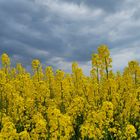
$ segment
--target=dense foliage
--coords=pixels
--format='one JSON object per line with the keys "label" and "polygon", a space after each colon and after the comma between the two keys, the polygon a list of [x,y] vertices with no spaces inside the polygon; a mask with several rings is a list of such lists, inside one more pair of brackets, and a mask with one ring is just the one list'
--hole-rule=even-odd
{"label": "dense foliage", "polygon": [[107,46],[101,45],[98,49],[97,53],[92,55],[92,64],[91,75],[87,76],[83,74],[82,70],[77,63],[72,63],[72,73],[68,74],[61,70],[53,71],[52,67],[49,66],[42,70],[42,65],[38,59],[34,59],[32,62],[32,67],[33,73],[31,74],[25,70],[21,64],[17,64],[15,68],[10,66],[10,59],[8,55],[4,53],[1,57],[0,80],[0,140],[81,140],[136,140],[140,138],[140,64],[136,61],[132,61],[128,63],[128,65],[123,72],[118,72],[114,73],[112,70],[112,60]]}

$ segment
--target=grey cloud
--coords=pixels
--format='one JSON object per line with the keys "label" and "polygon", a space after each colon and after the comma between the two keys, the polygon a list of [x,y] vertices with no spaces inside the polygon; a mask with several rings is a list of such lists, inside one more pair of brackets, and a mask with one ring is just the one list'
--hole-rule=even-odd
{"label": "grey cloud", "polygon": [[78,4],[80,7],[81,4],[85,4],[87,6],[91,8],[100,8],[107,12],[114,12],[121,8],[124,3],[124,1],[120,0],[61,0],[67,2],[74,3]]}
{"label": "grey cloud", "polygon": [[55,1],[47,0],[0,0],[0,54],[3,52],[7,52],[15,62],[20,61],[27,67],[31,64],[31,60],[35,58],[39,58],[44,65],[53,65],[53,68],[62,67],[68,71],[67,64],[70,68],[70,63],[73,61],[77,61],[85,68],[90,60],[92,52],[95,51],[100,44],[107,44],[110,48],[112,52],[114,48],[124,49],[132,47],[138,47],[140,44],[139,38],[140,34],[138,29],[140,28],[139,8],[140,2],[135,3],[134,1],[130,0],[119,1],[111,0],[70,0],[53,0]]}

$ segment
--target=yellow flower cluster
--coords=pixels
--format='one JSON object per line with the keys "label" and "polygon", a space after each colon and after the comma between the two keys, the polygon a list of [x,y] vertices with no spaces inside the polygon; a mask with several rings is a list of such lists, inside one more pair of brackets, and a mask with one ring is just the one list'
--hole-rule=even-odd
{"label": "yellow flower cluster", "polygon": [[96,54],[92,54],[91,63],[92,67],[90,76],[86,76],[75,61],[72,65],[72,73],[70,74],[66,73],[60,69],[55,71],[50,65],[43,69],[41,63],[37,58],[32,61],[32,71],[30,74],[19,62],[14,68],[10,64],[10,59],[8,55],[4,53],[1,57],[0,80],[0,140],[116,140],[138,140],[140,137],[140,66],[138,61],[130,61],[122,72],[113,72],[112,67],[112,61],[108,47],[105,45],[100,45]]}

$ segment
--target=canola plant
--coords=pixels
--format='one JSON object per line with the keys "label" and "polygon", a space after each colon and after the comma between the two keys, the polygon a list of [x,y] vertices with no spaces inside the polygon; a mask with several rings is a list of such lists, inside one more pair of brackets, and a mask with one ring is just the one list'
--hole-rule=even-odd
{"label": "canola plant", "polygon": [[130,61],[127,67],[124,68],[123,72],[112,72],[112,61],[108,47],[105,44],[98,47],[97,53],[92,54],[91,62],[92,68],[89,76],[84,75],[81,69],[75,61],[72,65],[72,73],[68,74],[61,70],[54,71],[52,67],[47,66],[46,69],[42,69],[42,65],[38,59],[34,59],[32,62],[32,73],[30,73],[19,63],[14,67],[10,66],[10,57],[5,53],[1,55],[0,82],[0,140],[139,140],[140,136],[140,66],[138,61]]}

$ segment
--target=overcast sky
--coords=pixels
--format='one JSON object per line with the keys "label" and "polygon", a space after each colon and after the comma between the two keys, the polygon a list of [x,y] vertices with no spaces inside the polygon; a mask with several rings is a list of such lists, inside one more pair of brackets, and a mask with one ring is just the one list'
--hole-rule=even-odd
{"label": "overcast sky", "polygon": [[114,70],[121,70],[127,65],[128,61],[135,59],[140,60],[140,0],[0,0],[0,55],[4,52],[8,53],[14,62],[22,62],[25,67],[29,68],[32,59],[39,58],[44,65],[51,65],[55,68],[63,69],[69,73],[71,69],[71,64],[73,61],[77,61],[83,69],[83,70],[87,75],[91,66],[91,62],[90,61],[92,52],[97,50],[97,47],[101,44],[105,44],[109,46],[113,60],[113,64]]}

